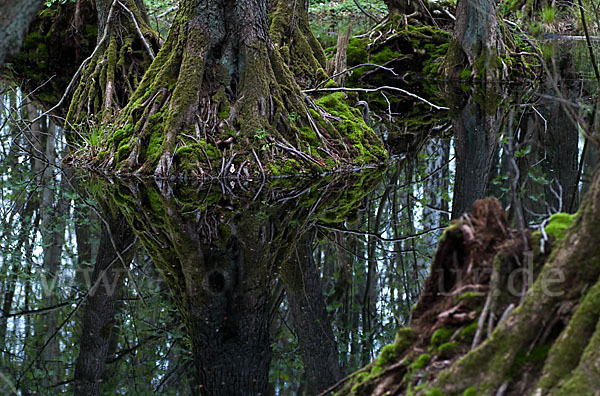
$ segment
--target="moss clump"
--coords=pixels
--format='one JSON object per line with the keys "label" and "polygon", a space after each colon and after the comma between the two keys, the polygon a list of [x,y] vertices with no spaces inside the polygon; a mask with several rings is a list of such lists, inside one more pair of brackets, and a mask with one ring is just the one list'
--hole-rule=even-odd
{"label": "moss clump", "polygon": [[366,63],[368,57],[367,44],[367,40],[363,38],[350,38],[347,49],[347,65],[350,67],[355,66],[359,64]]}
{"label": "moss clump", "polygon": [[424,367],[428,364],[431,358],[431,354],[425,353],[417,357],[418,358],[409,365],[409,370],[414,371],[415,371]]}
{"label": "moss clump", "polygon": [[296,160],[292,159],[287,159],[282,163],[276,164],[272,163],[268,164],[271,175],[277,176],[282,175],[293,175],[302,173],[303,170],[301,165]]}
{"label": "moss clump", "polygon": [[476,392],[475,388],[471,387],[464,390],[466,391],[463,392],[463,396],[477,396],[477,392]]}
{"label": "moss clump", "polygon": [[348,96],[342,92],[335,92],[316,100],[316,103],[334,116],[341,120],[332,122],[337,132],[329,128],[332,135],[339,133],[344,140],[344,145],[350,145],[349,150],[355,163],[359,165],[370,163],[377,163],[387,158],[387,154],[384,149],[380,139],[376,136],[373,130],[365,123],[359,110],[350,106]]}
{"label": "moss clump", "polygon": [[439,357],[445,359],[451,358],[451,357],[455,355],[456,351],[456,348],[458,344],[455,342],[448,342],[439,346],[437,352]]}
{"label": "moss clump", "polygon": [[399,353],[407,348],[411,345],[415,338],[415,332],[410,328],[406,327],[406,328],[399,329],[396,335],[394,344],[395,344],[399,351],[396,351]]}
{"label": "moss clump", "polygon": [[132,124],[128,124],[121,128],[116,130],[112,135],[109,140],[110,143],[111,141],[114,147],[119,147],[121,142],[130,137],[132,133],[133,129],[133,125]]}
{"label": "moss clump", "polygon": [[564,236],[567,229],[572,223],[575,217],[575,214],[560,213],[556,213],[551,216],[549,221],[545,228],[546,233],[553,236],[559,241]]}
{"label": "moss clump", "polygon": [[130,147],[128,144],[124,144],[119,147],[116,153],[116,161],[120,161],[122,159],[126,157],[129,151]]}
{"label": "moss clump", "polygon": [[433,388],[429,390],[428,390],[425,395],[428,396],[443,396],[443,395],[442,391],[438,388]]}
{"label": "moss clump", "polygon": [[432,345],[437,346],[441,345],[449,341],[451,337],[454,332],[454,330],[441,328],[436,330],[431,337],[430,342]]}
{"label": "moss clump", "polygon": [[463,329],[461,330],[457,336],[457,340],[470,342],[474,337],[477,330],[478,325],[477,321],[474,321]]}
{"label": "moss clump", "polygon": [[200,154],[199,145],[192,146],[188,146],[179,148],[175,153],[174,160],[177,165],[179,170],[185,174],[189,174],[195,170],[199,165],[202,158]]}

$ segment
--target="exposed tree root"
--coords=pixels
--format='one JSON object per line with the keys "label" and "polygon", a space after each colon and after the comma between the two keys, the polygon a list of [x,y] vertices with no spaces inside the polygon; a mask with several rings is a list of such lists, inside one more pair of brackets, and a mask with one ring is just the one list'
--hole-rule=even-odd
{"label": "exposed tree root", "polygon": [[99,15],[105,19],[99,21],[99,34],[97,47],[85,66],[76,89],[71,99],[67,120],[72,132],[82,129],[88,134],[91,129],[100,129],[102,124],[110,124],[125,105],[134,91],[151,61],[153,51],[158,51],[158,36],[148,25],[145,10],[134,1],[130,1],[126,4],[120,1],[105,0],[97,3],[104,10],[99,10]]}
{"label": "exposed tree root", "polygon": [[[118,120],[116,129],[108,139],[104,155],[92,160],[95,167],[115,169],[125,173],[152,174],[159,177],[178,175],[200,178],[206,175],[236,177],[241,162],[250,174],[289,174],[340,167],[342,163],[357,164],[378,162],[386,157],[381,144],[357,111],[349,107],[345,97],[333,96],[312,102],[302,94],[279,49],[269,38],[266,9],[263,4],[236,4],[236,13],[225,15],[221,3],[210,4],[211,10],[199,10],[193,2],[187,1],[182,4],[166,42]],[[306,62],[299,62],[312,70],[315,65],[310,59],[318,59],[312,46],[307,46]]]}

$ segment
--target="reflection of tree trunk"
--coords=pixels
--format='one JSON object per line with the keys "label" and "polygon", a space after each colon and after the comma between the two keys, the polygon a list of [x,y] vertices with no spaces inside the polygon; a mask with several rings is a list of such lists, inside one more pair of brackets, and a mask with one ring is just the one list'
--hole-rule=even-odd
{"label": "reflection of tree trunk", "polygon": [[[76,364],[74,377],[75,381],[75,395],[99,395],[101,391],[101,386],[104,376],[105,363],[110,347],[113,331],[115,315],[118,309],[117,305],[122,285],[123,265],[129,265],[135,250],[130,246],[134,240],[133,235],[125,220],[110,209],[106,209],[103,214],[110,227],[102,223],[100,245],[91,281],[95,288],[90,291],[83,320],[83,326],[80,344],[80,351]],[[115,251],[115,247],[119,252],[125,263],[122,263]]]}
{"label": "reflection of tree trunk", "polygon": [[283,268],[281,274],[286,288],[287,298],[293,322],[294,329],[297,334],[301,357],[303,362],[308,383],[309,394],[318,394],[338,381],[341,375],[337,353],[337,347],[335,342],[331,323],[326,307],[321,280],[313,259],[311,242],[312,238],[305,235],[297,245],[295,254]]}
{"label": "reflection of tree trunk", "polygon": [[486,110],[470,96],[467,103],[460,111],[453,121],[453,126],[455,137],[456,170],[452,214],[452,218],[457,218],[463,213],[469,211],[473,202],[484,197],[486,193],[493,163],[495,150],[498,142],[497,134],[499,117],[495,114],[486,114]]}
{"label": "reflection of tree trunk", "polygon": [[[55,186],[54,168],[50,165],[45,168],[42,178],[41,227],[43,250],[43,265],[46,288],[42,284],[45,304],[49,306],[57,305],[58,301],[59,272],[61,268],[61,259],[65,236],[66,219],[68,215],[69,202],[65,195],[68,185],[66,178],[62,178],[59,185]],[[54,334],[58,328],[58,311],[52,311],[44,318],[43,328],[39,327],[35,334],[44,334],[41,342],[48,342],[41,355],[42,359],[48,361],[58,360],[60,352],[58,337]],[[46,141],[45,156],[49,164],[54,164],[57,157],[55,143],[56,127],[50,124]],[[54,371],[53,379],[46,376],[46,380],[56,382],[62,374]]]}

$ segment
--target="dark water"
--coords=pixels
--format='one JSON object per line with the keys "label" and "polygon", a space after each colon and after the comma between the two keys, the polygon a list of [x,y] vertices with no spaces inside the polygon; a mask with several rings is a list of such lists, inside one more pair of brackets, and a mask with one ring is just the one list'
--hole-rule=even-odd
{"label": "dark water", "polygon": [[208,394],[317,394],[372,360],[384,344],[392,342],[397,329],[408,322],[410,309],[417,301],[440,233],[450,220],[467,211],[474,200],[490,195],[499,198],[517,228],[520,218],[532,228],[556,211],[575,211],[597,162],[597,153],[584,142],[583,131],[597,124],[593,83],[585,79],[575,50],[570,56],[555,58],[556,85],[544,82],[515,87],[442,88],[437,94],[452,110],[436,113],[426,106],[399,104],[391,121],[384,114],[374,127],[386,138],[394,159],[386,166],[349,174],[325,175],[316,179],[232,180],[200,186],[189,183],[169,183],[152,180],[120,180],[80,174],[59,164],[67,150],[59,128],[49,120],[26,127],[20,121],[33,118],[37,111],[15,90],[4,92],[2,104],[2,229],[0,271],[0,346],[0,394],[129,394],[197,394],[201,388]]}

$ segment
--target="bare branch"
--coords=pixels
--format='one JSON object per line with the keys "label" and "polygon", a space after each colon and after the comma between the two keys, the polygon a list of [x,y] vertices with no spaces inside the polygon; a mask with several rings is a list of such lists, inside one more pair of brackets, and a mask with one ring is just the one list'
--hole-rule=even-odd
{"label": "bare branch", "polygon": [[417,95],[403,89],[397,87],[385,86],[375,88],[349,88],[345,87],[335,88],[331,88],[311,89],[300,91],[304,93],[329,92],[378,92],[383,90],[387,90],[396,91],[406,95],[414,98],[438,110],[449,110],[449,107],[440,106],[436,105],[421,97]]}

